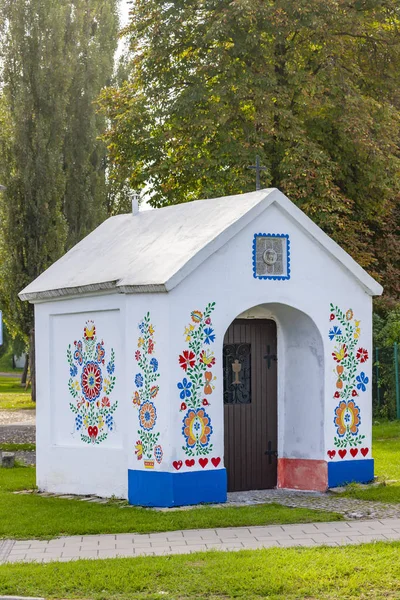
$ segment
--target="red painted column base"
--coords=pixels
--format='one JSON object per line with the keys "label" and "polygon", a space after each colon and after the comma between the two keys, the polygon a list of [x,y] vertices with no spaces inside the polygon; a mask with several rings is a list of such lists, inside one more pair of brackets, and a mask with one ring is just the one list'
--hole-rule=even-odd
{"label": "red painted column base", "polygon": [[323,460],[291,459],[287,458],[280,458],[278,461],[278,480],[277,487],[282,488],[298,490],[323,492],[327,490],[328,486],[328,471],[327,462]]}

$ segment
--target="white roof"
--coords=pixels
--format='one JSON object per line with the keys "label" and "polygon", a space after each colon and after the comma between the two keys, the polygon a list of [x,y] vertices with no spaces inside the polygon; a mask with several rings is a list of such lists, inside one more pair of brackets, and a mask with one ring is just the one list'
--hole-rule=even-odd
{"label": "white roof", "polygon": [[274,203],[296,221],[301,228],[350,272],[370,295],[381,295],[382,287],[370,276],[339,246],[285,196],[275,188],[238,195],[190,202],[132,214],[124,214],[109,218],[19,293],[21,300],[35,301],[104,290],[114,290],[124,293],[153,292],[167,292],[175,287],[198,266],[248,224]]}

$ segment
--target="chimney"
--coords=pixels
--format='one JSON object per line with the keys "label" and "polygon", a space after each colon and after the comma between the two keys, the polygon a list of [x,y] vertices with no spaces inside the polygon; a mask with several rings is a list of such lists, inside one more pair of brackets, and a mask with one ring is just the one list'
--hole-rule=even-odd
{"label": "chimney", "polygon": [[139,201],[140,195],[136,192],[134,192],[132,196],[132,215],[136,216],[139,212]]}

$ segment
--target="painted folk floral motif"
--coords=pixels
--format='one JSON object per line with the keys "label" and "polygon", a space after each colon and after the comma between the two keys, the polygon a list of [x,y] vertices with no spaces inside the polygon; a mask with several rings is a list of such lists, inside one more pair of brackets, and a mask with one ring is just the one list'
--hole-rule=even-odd
{"label": "painted folk floral motif", "polygon": [[82,441],[87,443],[98,444],[104,441],[115,426],[114,414],[118,404],[118,400],[112,400],[111,396],[116,383],[115,368],[115,353],[112,348],[107,362],[106,350],[103,340],[99,341],[96,335],[96,327],[94,321],[87,321],[83,331],[83,338],[68,346],[67,353],[70,375],[68,387],[73,400],[70,404],[70,408],[75,416],[75,431],[79,432]]}
{"label": "painted folk floral motif", "polygon": [[[334,412],[334,423],[337,434],[334,438],[334,444],[338,450],[339,457],[344,458],[347,453],[346,449],[350,448],[349,454],[354,458],[358,453],[358,446],[362,446],[366,435],[360,434],[361,414],[359,403],[369,383],[369,379],[362,367],[369,359],[368,349],[361,347],[359,340],[361,332],[360,321],[355,319],[352,309],[343,312],[340,308],[331,304],[329,338],[334,344],[332,356],[336,378],[336,389],[333,396],[338,402]],[[361,448],[360,452],[364,457],[368,452],[369,448]],[[332,450],[327,453],[331,459],[336,455],[336,450]]]}
{"label": "painted folk floral motif", "polygon": [[159,367],[158,361],[154,355],[155,342],[154,338],[155,330],[151,322],[150,316],[148,312],[138,326],[140,332],[135,357],[139,369],[134,378],[136,389],[133,398],[133,403],[138,411],[139,428],[138,433],[139,437],[135,447],[135,453],[138,460],[144,460],[145,468],[152,469],[156,463],[161,464],[163,457],[163,449],[158,443],[160,434],[155,429],[157,418],[157,409],[154,401],[160,389],[156,382],[160,375],[158,371]]}
{"label": "painted folk floral motif", "polygon": [[185,327],[184,334],[188,347],[182,351],[179,357],[179,364],[184,372],[183,378],[177,385],[180,402],[180,411],[184,413],[182,432],[185,439],[185,444],[182,448],[189,457],[209,455],[212,451],[213,447],[210,441],[213,430],[210,417],[206,409],[211,405],[209,400],[214,388],[213,383],[215,379],[212,370],[215,363],[215,357],[211,347],[215,340],[215,334],[212,323],[211,315],[215,307],[215,301],[208,304],[203,312],[196,310],[192,311],[190,323]]}

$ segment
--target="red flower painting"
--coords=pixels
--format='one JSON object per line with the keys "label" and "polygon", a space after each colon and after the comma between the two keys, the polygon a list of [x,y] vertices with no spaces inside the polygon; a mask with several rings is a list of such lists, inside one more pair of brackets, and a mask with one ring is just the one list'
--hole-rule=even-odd
{"label": "red flower painting", "polygon": [[179,356],[179,363],[180,365],[184,370],[186,372],[188,368],[193,368],[195,364],[195,354],[190,350],[184,350],[182,354],[182,355]]}
{"label": "red flower painting", "polygon": [[368,352],[367,350],[363,348],[359,348],[357,351],[356,356],[357,360],[361,361],[359,362],[361,363],[365,363],[368,359],[369,357]]}
{"label": "red flower painting", "polygon": [[101,371],[99,367],[96,363],[92,362],[88,362],[83,369],[81,379],[82,390],[85,397],[90,403],[99,397],[102,387],[103,380]]}

